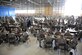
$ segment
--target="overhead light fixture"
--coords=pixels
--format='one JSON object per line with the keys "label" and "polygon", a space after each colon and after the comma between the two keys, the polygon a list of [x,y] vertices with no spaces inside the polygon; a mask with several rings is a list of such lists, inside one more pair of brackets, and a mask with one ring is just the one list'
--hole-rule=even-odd
{"label": "overhead light fixture", "polygon": [[35,10],[15,10],[15,13],[18,14],[34,14],[35,12]]}
{"label": "overhead light fixture", "polygon": [[27,10],[15,10],[15,13],[18,14],[26,14],[27,12]]}
{"label": "overhead light fixture", "polygon": [[35,10],[27,10],[27,13],[30,14],[34,14],[35,12]]}

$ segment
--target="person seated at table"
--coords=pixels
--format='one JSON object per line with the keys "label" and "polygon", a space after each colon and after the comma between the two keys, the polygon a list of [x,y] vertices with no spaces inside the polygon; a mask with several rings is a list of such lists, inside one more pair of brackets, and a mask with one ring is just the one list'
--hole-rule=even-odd
{"label": "person seated at table", "polygon": [[58,31],[54,34],[57,35],[61,35],[61,33],[62,32]]}
{"label": "person seated at table", "polygon": [[27,31],[24,31],[23,34],[24,39],[26,42],[29,38],[27,37],[29,36]]}
{"label": "person seated at table", "polygon": [[70,32],[68,31],[63,35],[66,36],[72,36]]}
{"label": "person seated at table", "polygon": [[16,41],[18,40],[14,40],[18,38],[15,38],[15,34],[13,33],[11,32],[13,31],[9,32],[8,37],[9,40],[7,41],[11,44],[14,44],[15,42]]}
{"label": "person seated at table", "polygon": [[5,34],[5,35],[9,33],[9,31],[8,31],[4,28],[2,28],[1,33]]}
{"label": "person seated at table", "polygon": [[45,36],[45,40],[48,41],[52,39],[52,38],[48,32]]}
{"label": "person seated at table", "polygon": [[39,42],[39,47],[43,47],[41,45],[41,42],[45,37],[43,33],[39,33],[37,37],[37,39]]}
{"label": "person seated at table", "polygon": [[47,32],[49,32],[49,34],[53,34],[53,31],[51,29]]}
{"label": "person seated at table", "polygon": [[45,47],[52,47],[52,39],[49,33],[48,32],[45,36]]}
{"label": "person seated at table", "polygon": [[80,34],[77,36],[79,36],[78,40],[81,40],[82,36],[82,31],[78,33]]}
{"label": "person seated at table", "polygon": [[64,48],[65,50],[67,46],[66,45],[66,41],[63,36],[59,36],[61,37],[57,38],[57,43],[56,43],[59,49],[60,48],[61,48],[62,45]]}
{"label": "person seated at table", "polygon": [[78,43],[78,39],[75,37],[71,40],[70,45],[70,47],[74,49],[76,49],[76,47]]}

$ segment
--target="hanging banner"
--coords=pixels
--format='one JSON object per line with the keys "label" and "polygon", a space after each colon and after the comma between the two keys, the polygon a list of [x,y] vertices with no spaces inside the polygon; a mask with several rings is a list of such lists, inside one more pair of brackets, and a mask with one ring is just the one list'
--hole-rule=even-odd
{"label": "hanging banner", "polygon": [[0,6],[0,16],[3,16],[1,17],[6,16],[15,16],[15,8],[4,6]]}

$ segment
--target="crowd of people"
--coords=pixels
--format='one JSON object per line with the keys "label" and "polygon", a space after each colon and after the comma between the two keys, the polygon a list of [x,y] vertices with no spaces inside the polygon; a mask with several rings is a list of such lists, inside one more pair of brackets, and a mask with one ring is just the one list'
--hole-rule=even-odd
{"label": "crowd of people", "polygon": [[71,49],[75,50],[78,43],[79,39],[81,39],[81,37],[82,31],[80,31],[81,29],[81,22],[78,22],[82,20],[81,17],[79,17],[76,19],[75,20],[73,16],[71,19],[71,17],[68,19],[60,19],[62,18],[57,19],[53,18],[55,19],[49,19],[45,18],[44,20],[35,20],[37,19],[34,20],[35,24],[34,24],[32,28],[31,26],[31,30],[30,30],[32,34],[36,37],[37,37],[37,39],[39,43],[39,47],[44,48],[53,48],[55,50],[59,49],[64,50],[70,51]]}
{"label": "crowd of people", "polygon": [[19,45],[17,44],[28,42],[26,41],[30,38],[28,38],[29,36],[27,32],[27,29],[22,28],[20,23],[16,23],[16,21],[11,17],[0,17],[0,22],[1,20],[0,25],[0,44],[5,44],[6,43],[10,45],[12,44],[15,45]]}
{"label": "crowd of people", "polygon": [[[53,48],[54,50],[58,49],[67,50],[67,51],[71,49],[76,49],[77,43],[78,45],[78,39],[79,41],[82,37],[82,33],[81,29],[82,25],[81,27],[82,21],[81,23],[82,19],[81,19],[82,17],[78,17],[77,19],[74,19],[74,17],[71,17],[67,19],[63,18],[64,19],[60,18],[56,19],[57,18],[49,19],[46,17],[44,17],[44,20],[38,20],[33,17],[23,17],[19,16],[14,19],[11,17],[0,17],[0,44],[6,43],[11,44],[17,45],[22,42],[23,43],[27,42],[29,38],[29,36],[28,32],[32,32],[30,33],[34,35],[35,38],[36,36],[38,43],[39,41],[39,47],[44,48]],[[72,30],[74,31],[70,31],[70,29]]]}

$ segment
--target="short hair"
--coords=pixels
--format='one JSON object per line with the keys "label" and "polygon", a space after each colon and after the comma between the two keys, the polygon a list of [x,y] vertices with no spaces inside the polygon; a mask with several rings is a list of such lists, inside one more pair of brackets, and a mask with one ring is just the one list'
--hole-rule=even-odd
{"label": "short hair", "polygon": [[73,55],[72,51],[71,53],[70,51],[70,55]]}

